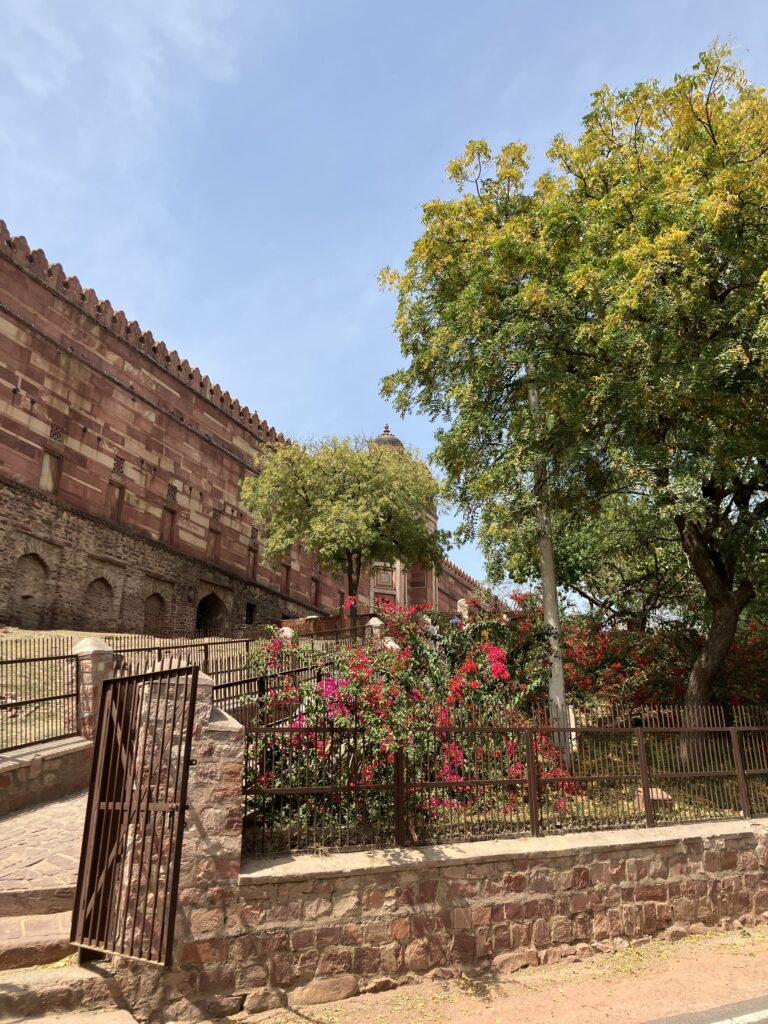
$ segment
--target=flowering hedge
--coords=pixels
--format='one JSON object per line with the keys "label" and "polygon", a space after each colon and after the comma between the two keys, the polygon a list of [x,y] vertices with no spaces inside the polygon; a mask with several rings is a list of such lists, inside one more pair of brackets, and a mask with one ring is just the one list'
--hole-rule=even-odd
{"label": "flowering hedge", "polygon": [[[405,708],[424,701],[447,706],[504,707],[522,712],[547,699],[549,660],[548,636],[536,595],[515,593],[506,608],[491,608],[476,601],[471,603],[467,619],[459,621],[437,613],[428,605],[398,606],[386,603],[379,610],[387,636],[397,645],[334,652],[335,673],[353,698],[376,709],[379,718],[396,730]],[[683,702],[688,672],[704,641],[694,631],[675,624],[652,632],[602,628],[590,617],[573,615],[564,617],[562,643],[567,698],[578,707],[605,703],[625,706]],[[768,703],[768,625],[753,624],[737,639],[714,690],[713,701],[723,703]],[[272,672],[289,652],[294,659],[312,659],[309,649],[276,636],[262,642],[254,662],[257,671]]]}
{"label": "flowering hedge", "polygon": [[[408,781],[407,826],[413,840],[495,835],[524,830],[529,816],[528,760],[531,754],[524,729],[531,724],[529,662],[539,661],[540,685],[544,680],[541,647],[546,634],[523,617],[514,620],[477,613],[458,625],[426,606],[382,608],[389,640],[327,654],[320,676],[296,684],[296,675],[279,669],[311,657],[311,649],[276,635],[260,645],[254,667],[271,681],[263,703],[262,720],[274,726],[247,738],[248,782],[257,794],[259,818],[273,835],[282,829],[294,836],[343,828],[357,835],[360,842],[393,840],[395,756],[403,758],[398,769]],[[539,731],[532,737],[537,777],[547,779],[546,797],[555,811],[562,810],[575,788],[567,780],[561,755],[549,736]]]}
{"label": "flowering hedge", "polygon": [[[465,621],[437,614],[427,605],[381,608],[387,640],[325,653],[319,672],[286,671],[315,664],[312,648],[276,635],[261,643],[254,657],[254,670],[269,677],[269,688],[262,702],[262,721],[273,726],[247,738],[248,783],[255,794],[253,812],[270,835],[287,834],[287,845],[327,845],[329,828],[347,837],[337,845],[360,845],[393,841],[395,771],[406,777],[408,829],[414,842],[508,834],[527,829],[530,823],[529,759],[534,756],[543,813],[553,820],[584,816],[577,806],[586,792],[570,779],[565,757],[539,725],[536,707],[547,699],[549,640],[536,597],[519,593],[505,611],[473,604]],[[682,700],[686,675],[700,642],[694,633],[672,628],[652,634],[602,630],[587,618],[566,618],[563,634],[564,663],[568,698],[575,705],[668,703]],[[766,701],[767,633],[753,626],[734,649],[718,695],[729,701]],[[634,796],[629,790],[620,797],[629,807]],[[533,727],[530,748],[526,728]]]}

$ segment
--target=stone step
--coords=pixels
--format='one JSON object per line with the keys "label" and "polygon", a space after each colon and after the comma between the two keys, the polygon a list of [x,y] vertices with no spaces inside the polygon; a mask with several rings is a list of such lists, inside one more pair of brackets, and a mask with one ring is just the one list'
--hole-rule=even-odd
{"label": "stone step", "polygon": [[41,887],[10,889],[0,889],[0,918],[18,916],[41,915],[72,911],[76,889],[74,884],[47,888]]}
{"label": "stone step", "polygon": [[68,1014],[106,1008],[115,1010],[115,1003],[110,991],[111,976],[107,971],[91,966],[87,967],[65,966],[63,967],[36,968],[0,972],[0,1021],[17,1020],[44,1016],[50,1021],[50,1014]]}
{"label": "stone step", "polygon": [[10,970],[54,963],[74,953],[76,949],[68,942],[72,915],[68,912],[29,916],[16,916],[0,918],[0,971]]}
{"label": "stone step", "polygon": [[16,1024],[21,1021],[25,1024],[136,1024],[136,1020],[127,1010],[109,1009],[100,1009],[89,1011],[78,1011],[73,1013],[55,1014],[32,1018],[15,1018],[8,1024]]}

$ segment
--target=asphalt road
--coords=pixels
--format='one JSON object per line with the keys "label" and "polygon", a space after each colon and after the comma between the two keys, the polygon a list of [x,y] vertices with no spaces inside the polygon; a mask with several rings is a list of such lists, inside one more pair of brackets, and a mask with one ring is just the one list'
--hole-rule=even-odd
{"label": "asphalt road", "polygon": [[[743,1002],[723,1005],[715,1009],[687,1014],[661,1018],[648,1024],[768,1024],[768,995]],[[766,991],[768,994],[768,978],[765,978]]]}

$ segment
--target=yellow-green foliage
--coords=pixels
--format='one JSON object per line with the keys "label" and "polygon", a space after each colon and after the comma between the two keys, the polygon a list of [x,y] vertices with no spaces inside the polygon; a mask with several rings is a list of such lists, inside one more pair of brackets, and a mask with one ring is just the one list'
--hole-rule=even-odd
{"label": "yellow-green foliage", "polygon": [[[764,90],[749,81],[726,47],[715,44],[669,86],[648,80],[626,90],[598,89],[576,142],[557,137],[549,150],[550,170],[530,181],[525,146],[514,144],[493,155],[486,141],[473,141],[448,170],[459,194],[424,205],[423,229],[401,274],[386,269],[381,278],[400,293],[396,324],[407,366],[384,380],[383,390],[402,411],[413,408],[449,422],[438,434],[437,460],[446,470],[449,488],[465,514],[466,533],[477,532],[498,577],[506,571],[521,580],[535,572],[534,467],[546,464],[558,540],[559,572],[565,584],[583,585],[605,562],[605,501],[642,501],[643,535],[655,515],[660,547],[674,537],[690,561],[714,619],[722,612],[733,629],[741,609],[765,586],[768,537],[768,106]],[[527,403],[531,383],[540,390],[541,420],[532,422]]]}

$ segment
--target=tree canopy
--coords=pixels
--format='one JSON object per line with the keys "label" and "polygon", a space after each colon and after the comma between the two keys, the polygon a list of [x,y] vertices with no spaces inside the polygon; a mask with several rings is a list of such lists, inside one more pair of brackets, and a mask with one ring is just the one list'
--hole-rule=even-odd
{"label": "tree canopy", "polygon": [[439,486],[426,465],[416,454],[400,446],[384,446],[372,442],[333,438],[319,443],[282,445],[257,457],[257,475],[244,479],[241,494],[262,534],[266,559],[278,565],[291,545],[298,542],[316,553],[321,569],[346,576],[349,596],[356,597],[362,572],[377,563],[392,565],[396,560],[408,567],[416,565],[440,570],[446,549],[448,534],[433,527]]}
{"label": "tree canopy", "polygon": [[[597,89],[577,141],[554,138],[547,172],[531,182],[526,148],[515,142],[494,155],[485,141],[472,141],[448,170],[458,195],[429,202],[423,208],[423,229],[402,272],[381,272],[400,294],[396,324],[407,366],[385,379],[383,389],[401,411],[414,408],[447,422],[438,429],[436,460],[445,469],[450,493],[464,514],[464,534],[477,534],[493,569],[519,579],[531,569],[536,468],[545,465],[562,582],[580,585],[603,561],[608,513],[653,526],[659,536],[674,537],[697,581],[710,618],[708,638],[692,669],[687,696],[703,702],[732,642],[740,615],[763,580],[768,536],[768,103],[763,89],[752,84],[724,46],[715,44],[669,86],[648,80],[625,90]],[[532,384],[540,395],[540,414],[532,418],[527,398]]]}

